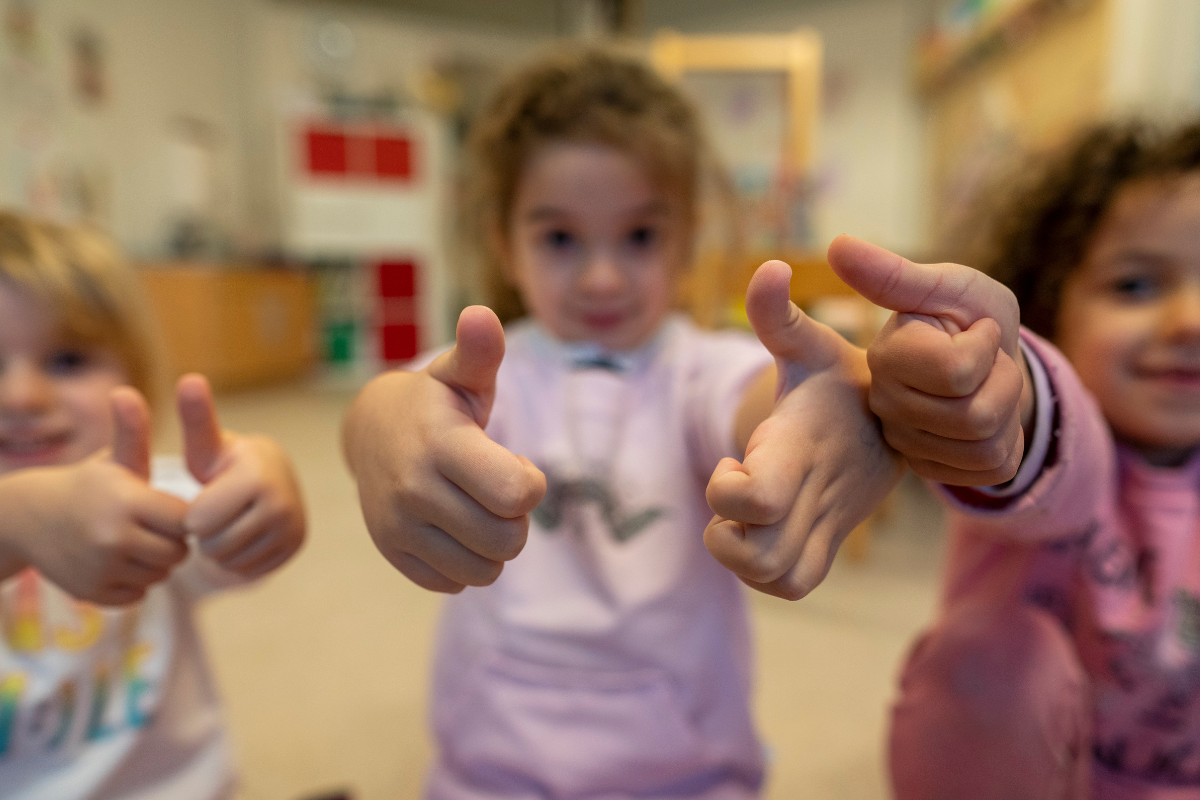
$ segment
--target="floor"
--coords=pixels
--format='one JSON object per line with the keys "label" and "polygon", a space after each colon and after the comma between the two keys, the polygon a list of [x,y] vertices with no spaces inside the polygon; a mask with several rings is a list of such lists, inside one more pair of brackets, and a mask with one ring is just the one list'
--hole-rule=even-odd
{"label": "floor", "polygon": [[[339,456],[338,425],[349,395],[300,387],[229,395],[218,402],[223,421],[229,429],[264,432],[284,442],[295,459],[310,505],[310,539],[299,557],[260,585],[210,600],[200,613],[211,657],[225,701],[243,775],[240,800],[305,800],[345,792],[356,800],[417,799],[431,749],[425,727],[425,691],[438,598],[411,585],[377,556],[359,517],[352,483]],[[884,726],[897,666],[914,634],[927,622],[934,608],[942,543],[942,518],[936,502],[911,475],[894,496],[890,514],[877,528],[864,563],[839,560],[827,581],[809,598],[792,604],[755,594],[752,605],[758,641],[757,713],[772,761],[767,796],[771,800],[881,800],[887,796],[882,756]]]}

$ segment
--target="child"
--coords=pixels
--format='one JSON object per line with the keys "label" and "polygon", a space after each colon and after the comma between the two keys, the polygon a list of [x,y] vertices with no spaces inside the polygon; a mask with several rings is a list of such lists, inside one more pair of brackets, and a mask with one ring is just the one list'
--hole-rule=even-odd
{"label": "child", "polygon": [[789,269],[777,261],[761,267],[747,295],[748,312],[765,349],[747,335],[703,332],[671,311],[678,279],[689,264],[695,225],[701,144],[696,114],[681,95],[637,62],[593,52],[541,60],[505,84],[472,139],[490,250],[532,316],[504,330],[489,309],[468,307],[459,319],[456,346],[417,372],[389,372],[368,384],[347,413],[344,443],[370,533],[383,555],[408,578],[428,589],[452,593],[442,618],[431,711],[440,752],[427,787],[431,798],[744,798],[758,795],[764,767],[748,709],[751,670],[749,632],[737,579],[705,552],[705,547],[765,592],[798,598],[820,582],[840,541],[882,495],[864,491],[859,505],[828,503],[852,485],[883,485],[898,478],[897,460],[885,452],[865,404],[866,366],[834,332],[806,319],[788,300]]}
{"label": "child", "polygon": [[[871,348],[871,408],[881,417],[886,438],[922,476],[944,483],[954,528],[943,617],[916,645],[905,668],[891,734],[891,768],[897,798],[1200,798],[1200,376],[1200,124],[1162,138],[1132,127],[1105,126],[1084,137],[1029,191],[1017,197],[999,235],[992,273],[1011,289],[962,266],[917,266],[850,239],[836,241],[830,255],[841,274],[874,301],[898,311]],[[1018,306],[1027,328],[1018,332]]]}
{"label": "child", "polygon": [[135,276],[97,235],[0,212],[0,620],[0,796],[7,798],[158,798],[208,800],[231,797],[235,785],[229,745],[191,611],[195,601],[207,593],[257,577],[279,566],[299,548],[304,535],[304,511],[288,459],[272,440],[220,430],[207,383],[199,376],[185,376],[177,386],[187,464],[199,487],[179,469],[151,477],[149,409],[143,395],[152,395],[154,369]]}

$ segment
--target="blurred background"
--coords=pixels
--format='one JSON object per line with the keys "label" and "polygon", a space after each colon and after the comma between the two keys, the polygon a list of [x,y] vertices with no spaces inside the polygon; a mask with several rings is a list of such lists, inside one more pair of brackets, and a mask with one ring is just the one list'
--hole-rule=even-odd
{"label": "blurred background", "polygon": [[[293,800],[341,792],[365,800],[417,797],[430,752],[424,716],[428,664],[438,600],[408,584],[376,554],[365,533],[337,442],[340,417],[353,389],[372,374],[449,339],[458,310],[480,295],[470,253],[457,243],[464,135],[491,89],[509,68],[561,41],[609,43],[644,57],[690,92],[706,116],[714,148],[728,171],[732,214],[711,214],[684,302],[703,323],[723,325],[745,320],[738,301],[755,264],[779,256],[796,266],[795,299],[857,341],[865,341],[879,318],[833,277],[822,256],[832,236],[846,231],[920,260],[960,251],[971,234],[971,212],[1002,176],[1099,118],[1135,115],[1169,123],[1200,111],[1200,3],[1183,0],[346,0],[0,0],[0,204],[64,221],[89,221],[109,231],[141,269],[175,373],[203,370],[218,388],[227,426],[276,435],[294,454],[309,496],[311,540],[298,559],[264,584],[210,602],[203,621],[243,767],[245,800]],[[758,709],[772,759],[769,798],[886,798],[881,742],[895,674],[909,642],[935,611],[942,535],[939,507],[918,483],[906,480],[883,512],[857,532],[828,582],[802,603],[752,599],[759,640]],[[177,448],[177,434],[167,422],[160,449]]]}

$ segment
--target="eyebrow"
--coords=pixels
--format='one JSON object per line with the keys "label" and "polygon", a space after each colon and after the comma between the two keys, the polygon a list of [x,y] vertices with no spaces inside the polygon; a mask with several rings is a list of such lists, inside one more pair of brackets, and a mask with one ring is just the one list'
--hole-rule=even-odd
{"label": "eyebrow", "polygon": [[[570,212],[562,208],[548,205],[534,207],[523,216],[526,221],[535,222],[549,220],[555,220],[570,216]],[[626,213],[631,217],[657,216],[666,215],[669,211],[669,205],[663,200],[653,200],[631,209]]]}
{"label": "eyebrow", "polygon": [[1174,254],[1168,252],[1139,245],[1116,247],[1104,254],[1106,262],[1125,261],[1131,260],[1154,265],[1164,265],[1174,260]]}

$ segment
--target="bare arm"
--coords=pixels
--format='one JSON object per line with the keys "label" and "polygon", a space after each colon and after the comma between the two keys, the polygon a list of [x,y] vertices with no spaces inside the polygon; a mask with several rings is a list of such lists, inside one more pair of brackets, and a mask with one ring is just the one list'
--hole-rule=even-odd
{"label": "bare arm", "polygon": [[777,368],[771,364],[758,373],[748,385],[743,395],[735,418],[734,435],[738,454],[744,456],[748,443],[754,431],[771,413],[775,405],[777,385]]}
{"label": "bare arm", "polygon": [[32,469],[15,472],[0,476],[0,581],[7,579],[30,565],[23,553],[22,538],[42,524],[37,510],[53,506],[53,492],[46,492],[47,484],[51,479],[50,469]]}

